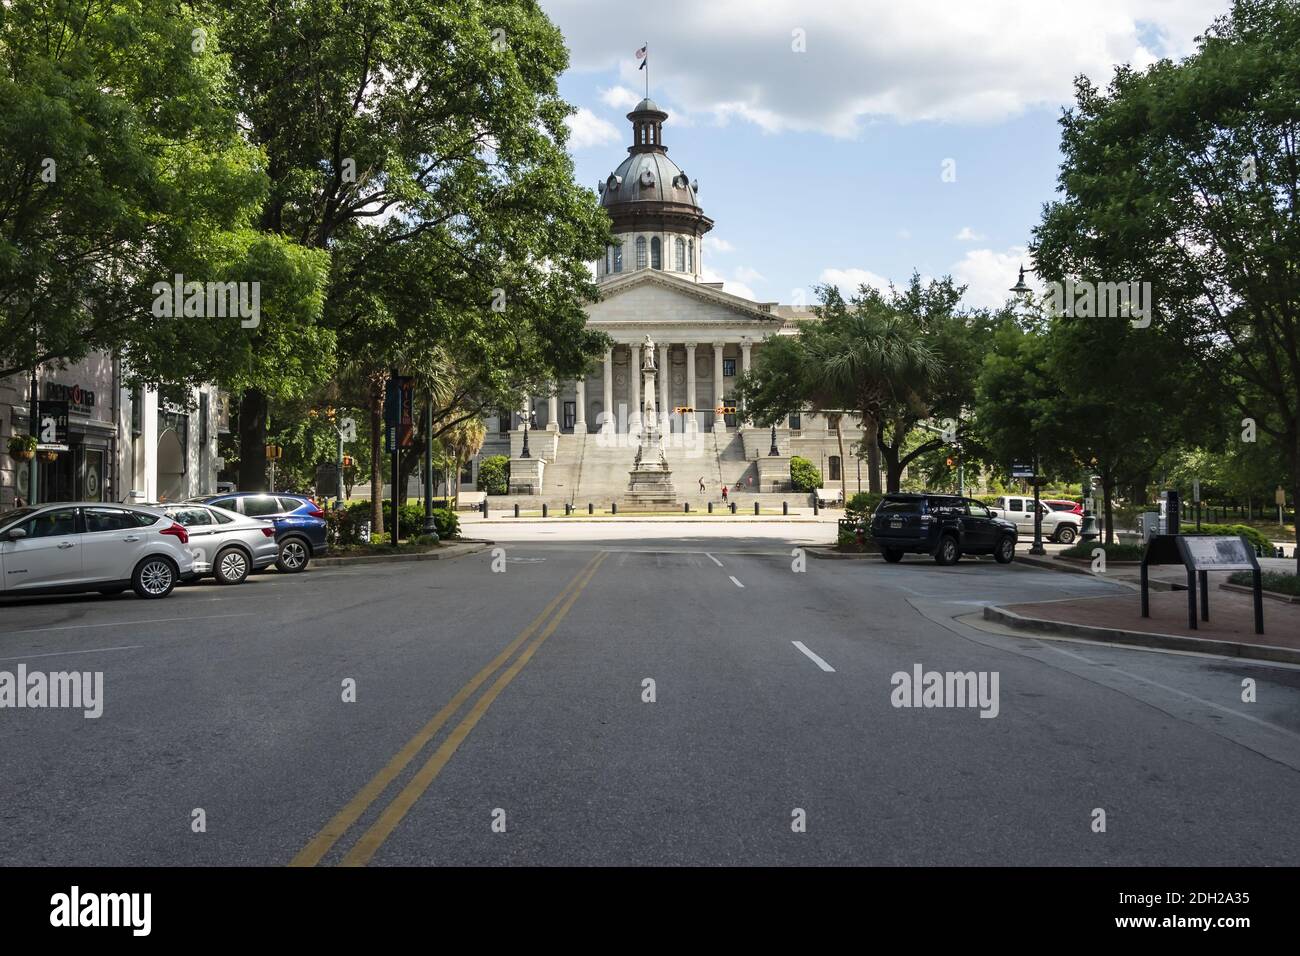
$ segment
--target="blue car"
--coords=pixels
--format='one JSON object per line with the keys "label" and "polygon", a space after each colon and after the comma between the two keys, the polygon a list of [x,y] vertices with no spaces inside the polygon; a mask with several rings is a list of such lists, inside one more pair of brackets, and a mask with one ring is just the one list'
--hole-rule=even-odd
{"label": "blue car", "polygon": [[276,529],[275,539],[280,551],[275,565],[282,573],[298,573],[305,569],[312,558],[326,553],[328,549],[325,513],[308,497],[296,494],[255,492],[234,492],[222,495],[201,496],[193,501],[225,509],[270,522]]}

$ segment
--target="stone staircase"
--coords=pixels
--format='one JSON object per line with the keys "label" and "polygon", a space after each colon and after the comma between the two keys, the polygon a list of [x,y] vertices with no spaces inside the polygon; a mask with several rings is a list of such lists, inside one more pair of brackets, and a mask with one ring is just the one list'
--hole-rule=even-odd
{"label": "stone staircase", "polygon": [[[738,510],[751,510],[756,497],[764,508],[779,508],[782,501],[788,501],[792,507],[808,507],[810,496],[797,494],[755,494],[747,489],[758,487],[758,474],[754,459],[770,451],[770,430],[754,429],[728,432],[673,433],[666,437],[665,453],[672,473],[672,486],[680,502],[689,502],[693,511],[704,511],[709,500],[715,502],[715,509],[721,506],[720,488],[725,483],[731,490],[740,482],[742,490],[731,494],[741,503]],[[555,434],[555,458],[546,462],[543,495],[494,497],[491,502],[493,509],[512,508],[517,501],[522,509],[539,509],[543,501],[560,514],[566,501],[585,511],[587,501],[606,508],[611,501],[624,499],[636,449],[628,435]],[[778,429],[778,448],[784,456],[789,454],[790,431]],[[701,477],[707,489],[702,495],[698,489]]]}

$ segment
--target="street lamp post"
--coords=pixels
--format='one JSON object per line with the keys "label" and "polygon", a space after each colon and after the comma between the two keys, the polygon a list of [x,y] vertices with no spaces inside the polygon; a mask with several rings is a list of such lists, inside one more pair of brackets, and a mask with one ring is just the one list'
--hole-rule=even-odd
{"label": "street lamp post", "polygon": [[530,408],[524,416],[524,432],[523,445],[520,457],[526,459],[531,457],[529,446],[529,428],[535,413]]}
{"label": "street lamp post", "polygon": [[1042,517],[1040,499],[1041,478],[1037,453],[1034,454],[1034,475],[1033,479],[1035,515],[1034,522],[1034,541],[1029,553],[1033,555],[1046,555],[1042,539]]}
{"label": "street lamp post", "polygon": [[777,441],[776,426],[774,421],[771,426],[771,440],[769,453],[769,457],[779,457],[779,453]]}

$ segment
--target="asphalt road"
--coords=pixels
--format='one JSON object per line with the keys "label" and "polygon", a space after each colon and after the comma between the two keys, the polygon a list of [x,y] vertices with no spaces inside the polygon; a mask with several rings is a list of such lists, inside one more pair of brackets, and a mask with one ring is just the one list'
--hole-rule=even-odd
{"label": "asphalt road", "polygon": [[[969,560],[947,569],[917,558],[899,564],[811,559],[796,572],[798,525],[762,538],[730,538],[726,528],[653,538],[633,523],[613,527],[621,540],[529,540],[453,561],[311,570],[294,578],[266,572],[235,588],[193,585],[160,602],[94,597],[0,602],[0,669],[103,671],[103,716],[92,720],[71,709],[0,709],[0,860],[7,864],[381,865],[542,864],[1104,864],[1279,865],[1300,863],[1300,835],[1293,826],[1300,766],[1300,668],[997,634],[970,626],[982,603],[1049,599],[1112,589],[1104,580]],[[998,674],[997,717],[971,707],[893,707],[892,674],[925,670]],[[1256,681],[1256,702],[1242,703],[1244,678]],[[1105,811],[1106,832],[1094,832],[1097,808]],[[344,701],[344,682],[355,681],[355,702]]]}

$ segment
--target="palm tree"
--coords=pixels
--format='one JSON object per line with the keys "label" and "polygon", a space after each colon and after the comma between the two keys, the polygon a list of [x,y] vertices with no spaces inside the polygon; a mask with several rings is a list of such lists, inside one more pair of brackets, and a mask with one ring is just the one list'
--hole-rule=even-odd
{"label": "palm tree", "polygon": [[[809,338],[807,349],[809,366],[824,391],[842,398],[845,407],[854,409],[862,420],[863,444],[870,454],[877,450],[879,430],[892,411],[906,404],[924,413],[920,396],[924,385],[939,373],[939,363],[933,352],[921,341],[915,322],[876,299],[854,299],[852,310],[835,308]],[[869,467],[869,491],[881,492],[879,467]]]}
{"label": "palm tree", "polygon": [[[453,460],[455,473],[458,477],[465,463],[471,459],[481,451],[486,435],[486,428],[481,418],[476,416],[456,423],[446,430],[440,437],[445,449]],[[454,495],[454,506],[459,507],[459,480],[457,480]],[[447,492],[451,493],[450,478]]]}

